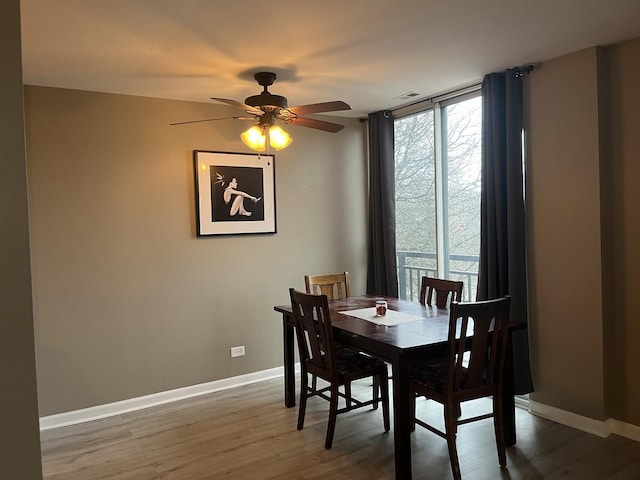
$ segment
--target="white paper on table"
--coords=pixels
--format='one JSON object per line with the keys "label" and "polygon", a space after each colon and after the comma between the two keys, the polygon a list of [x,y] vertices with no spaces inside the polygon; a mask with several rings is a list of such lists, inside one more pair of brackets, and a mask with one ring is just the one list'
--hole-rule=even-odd
{"label": "white paper on table", "polygon": [[422,320],[422,317],[421,317],[387,309],[386,315],[382,316],[376,315],[376,310],[375,306],[370,308],[366,308],[354,310],[341,311],[338,313],[363,319],[379,325],[390,326],[398,325],[398,324]]}

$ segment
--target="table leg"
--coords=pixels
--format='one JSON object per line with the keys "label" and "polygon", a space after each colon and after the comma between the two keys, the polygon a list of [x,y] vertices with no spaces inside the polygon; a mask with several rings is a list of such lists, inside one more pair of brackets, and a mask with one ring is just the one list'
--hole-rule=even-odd
{"label": "table leg", "polygon": [[286,315],[283,315],[283,339],[284,361],[284,375],[285,405],[288,407],[293,407],[296,405],[295,396],[295,370],[294,347],[295,330],[292,324],[289,320]]}
{"label": "table leg", "polygon": [[399,355],[392,360],[393,392],[394,406],[393,410],[394,418],[394,440],[395,462],[395,471],[397,480],[408,480],[412,478],[410,432],[411,434],[410,407],[410,398],[408,386],[408,365],[403,355]]}

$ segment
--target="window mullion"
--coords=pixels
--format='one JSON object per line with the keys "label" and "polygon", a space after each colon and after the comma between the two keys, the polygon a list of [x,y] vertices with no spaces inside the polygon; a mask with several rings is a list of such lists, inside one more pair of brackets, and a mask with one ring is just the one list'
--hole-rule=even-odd
{"label": "window mullion", "polygon": [[437,275],[441,278],[448,278],[449,267],[448,246],[448,233],[447,210],[446,200],[447,196],[447,168],[444,141],[446,137],[445,124],[443,121],[443,110],[438,102],[434,106],[434,153],[436,197],[435,199],[436,209],[436,233]]}

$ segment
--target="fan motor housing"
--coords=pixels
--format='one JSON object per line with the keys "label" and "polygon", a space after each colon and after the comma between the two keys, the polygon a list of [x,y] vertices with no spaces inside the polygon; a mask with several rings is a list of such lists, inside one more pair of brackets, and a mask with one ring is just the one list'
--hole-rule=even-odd
{"label": "fan motor housing", "polygon": [[279,109],[283,108],[287,108],[287,99],[284,97],[279,95],[275,95],[268,92],[262,92],[261,94],[248,97],[245,100],[245,104],[250,106],[264,109],[264,107],[274,107]]}

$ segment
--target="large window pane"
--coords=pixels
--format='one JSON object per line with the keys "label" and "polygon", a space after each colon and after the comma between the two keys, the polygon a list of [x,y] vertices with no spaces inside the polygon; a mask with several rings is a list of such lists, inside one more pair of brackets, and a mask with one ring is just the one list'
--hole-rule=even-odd
{"label": "large window pane", "polygon": [[452,100],[416,114],[400,118],[395,121],[396,211],[396,226],[400,297],[417,300],[421,276],[426,275],[465,281],[463,299],[474,300],[476,291],[480,234],[480,165],[481,143],[481,97],[477,95],[457,101]]}
{"label": "large window pane", "polygon": [[446,263],[443,270],[446,277],[455,280],[463,280],[465,287],[465,300],[474,300],[477,287],[478,261],[480,249],[480,188],[481,166],[481,97],[475,97],[443,108],[446,144],[444,149],[447,172],[447,185],[445,202],[448,208],[446,214],[447,227]]}
{"label": "large window pane", "polygon": [[396,230],[396,247],[398,252],[400,293],[402,298],[415,298],[419,288],[420,277],[427,272],[434,276],[437,270],[436,253],[435,179],[434,138],[433,110],[429,110],[424,112],[395,120]]}

